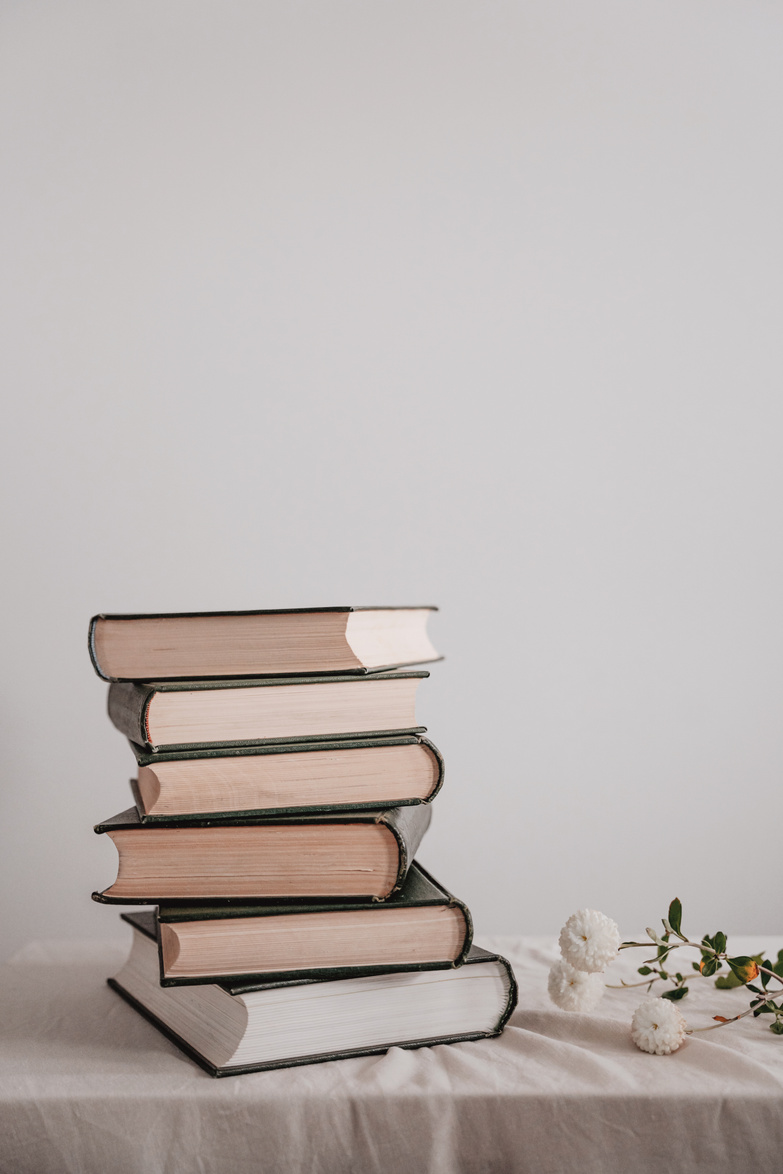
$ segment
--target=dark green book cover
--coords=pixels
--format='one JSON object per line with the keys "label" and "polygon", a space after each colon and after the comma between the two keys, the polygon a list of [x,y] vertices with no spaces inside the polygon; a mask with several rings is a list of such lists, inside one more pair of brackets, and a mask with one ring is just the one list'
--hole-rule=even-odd
{"label": "dark green book cover", "polygon": [[[433,605],[373,605],[369,606],[338,606],[159,613],[98,613],[91,618],[88,631],[88,649],[91,661],[97,674],[106,681],[143,680],[144,676],[112,676],[101,662],[96,639],[97,631],[103,621],[119,622],[132,624],[136,621],[194,620],[216,618],[226,619],[268,616],[305,616],[317,614],[365,612],[435,612],[439,609]],[[433,662],[442,659],[432,648],[430,654],[415,660],[408,659],[369,668],[361,664],[351,667],[322,666],[314,672],[336,672],[357,675],[403,667],[408,664]],[[258,672],[240,672],[228,672],[192,674],[192,679],[211,677],[217,679],[224,677],[258,676]],[[174,629],[161,635],[165,645],[174,646],[181,637]],[[191,675],[191,673],[153,674],[158,679],[188,679]],[[290,672],[264,672],[265,676],[290,676]]]}
{"label": "dark green book cover", "polygon": [[[265,896],[260,900],[279,900],[286,903],[319,902],[332,899],[353,901],[387,899],[401,887],[421,841],[431,821],[431,804],[421,804],[413,806],[399,806],[382,810],[376,809],[339,813],[328,812],[286,815],[269,818],[239,817],[230,821],[203,819],[189,821],[185,824],[178,820],[160,821],[152,828],[142,824],[135,806],[95,826],[94,831],[98,834],[121,830],[137,831],[148,836],[163,828],[213,828],[220,833],[233,826],[239,827],[305,824],[314,825],[363,823],[385,824],[394,837],[397,848],[397,875],[390,891],[385,897],[379,898],[370,893],[352,895],[317,893],[293,897],[269,898]],[[127,897],[114,896],[105,890],[91,894],[93,899],[101,903],[132,905],[161,904],[161,893]],[[227,905],[248,901],[247,897],[211,897],[165,897],[166,904],[183,905],[207,901]]]}
{"label": "dark green book cover", "polygon": [[[473,927],[471,915],[465,903],[455,897],[432,877],[418,862],[414,861],[401,888],[383,902],[341,900],[293,906],[276,902],[237,902],[229,906],[207,902],[179,906],[161,902],[156,915],[151,912],[139,916],[153,919],[158,947],[161,985],[166,986],[212,983],[229,983],[234,991],[255,989],[260,981],[267,982],[293,978],[339,978],[407,970],[446,969],[463,963],[472,945]],[[166,977],[164,971],[160,924],[175,924],[192,921],[287,917],[293,914],[329,914],[338,911],[368,911],[372,912],[427,906],[445,906],[461,910],[464,921],[464,936],[458,951],[452,960],[445,960],[360,966],[302,967],[286,972],[264,971],[262,975],[253,972],[178,978]],[[133,915],[121,914],[123,918],[134,924]]]}
{"label": "dark green book cover", "polygon": [[[266,744],[238,747],[202,747],[190,750],[150,752],[133,742],[129,743],[139,766],[153,768],[167,761],[194,761],[277,755],[326,751],[340,753],[358,749],[375,749],[394,746],[426,746],[437,764],[438,775],[431,791],[424,799],[416,798],[402,799],[381,794],[366,802],[330,803],[239,809],[228,812],[177,813],[176,820],[184,823],[199,819],[230,821],[242,817],[261,818],[284,814],[349,811],[413,805],[432,801],[443,785],[444,771],[443,758],[436,746],[428,739],[419,735],[401,735],[386,737],[372,737],[324,742],[318,741]],[[147,826],[169,821],[173,817],[144,813],[136,780],[131,779],[130,784],[141,822]]]}
{"label": "dark green book cover", "polygon": [[[354,689],[366,690],[381,682],[427,678],[430,674],[425,670],[400,672],[373,672],[360,677],[345,674],[328,676],[244,678],[151,682],[147,683],[115,682],[110,685],[108,696],[108,713],[113,724],[132,742],[151,752],[192,750],[196,747],[235,747],[309,741],[333,741],[375,736],[422,733],[426,727],[412,725],[401,728],[355,729],[339,729],[306,735],[300,733],[282,734],[272,737],[256,736],[239,739],[208,737],[198,741],[167,743],[156,743],[150,737],[150,710],[156,696],[174,693],[196,693],[214,691],[296,687],[324,688],[323,705],[327,711],[330,704],[329,686],[349,682]],[[229,713],[227,733],[233,717]],[[313,693],[313,699],[320,700],[319,693]]]}
{"label": "dark green book cover", "polygon": [[[217,1067],[124,988],[115,978],[107,979],[109,986],[187,1055],[214,1077],[218,1077],[304,1065],[354,1057],[385,1053],[391,1046],[411,1049],[491,1038],[501,1033],[516,1006],[518,994],[516,981],[510,963],[501,956],[473,945],[462,966],[470,966],[490,962],[497,963],[499,971],[504,974],[507,988],[506,999],[491,1030],[475,1031],[403,1041],[390,1039],[382,1044],[263,1062]],[[299,977],[260,983],[251,988],[257,992],[276,988],[302,986],[314,983],[327,985],[335,980],[322,978],[310,979]],[[155,914],[141,912],[125,915],[125,919],[147,937],[155,938]],[[247,986],[236,987],[230,984],[213,984],[231,996],[240,996],[251,991]]]}

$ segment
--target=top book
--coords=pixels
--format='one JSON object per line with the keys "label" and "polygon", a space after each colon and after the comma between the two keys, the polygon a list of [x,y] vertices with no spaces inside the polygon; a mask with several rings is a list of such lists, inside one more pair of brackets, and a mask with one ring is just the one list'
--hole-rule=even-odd
{"label": "top book", "polygon": [[94,667],[101,678],[112,681],[157,681],[222,677],[259,677],[330,673],[365,673],[440,660],[426,633],[426,623],[434,606],[415,607],[333,607],[192,613],[95,615],[89,625],[89,648]]}

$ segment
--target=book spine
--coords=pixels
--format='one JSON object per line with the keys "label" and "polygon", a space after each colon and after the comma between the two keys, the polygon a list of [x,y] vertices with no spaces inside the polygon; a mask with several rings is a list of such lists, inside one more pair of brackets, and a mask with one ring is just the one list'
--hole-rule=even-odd
{"label": "book spine", "polygon": [[422,879],[439,890],[442,895],[444,904],[451,908],[459,908],[463,916],[465,928],[465,932],[462,945],[455,959],[450,965],[460,967],[465,961],[471,950],[473,944],[474,926],[471,912],[468,907],[463,901],[456,897],[429,873],[420,862],[416,859],[415,868]]}
{"label": "book spine", "polygon": [[428,803],[412,806],[391,808],[379,814],[377,822],[383,822],[394,835],[398,843],[399,857],[398,872],[395,884],[383,900],[399,889],[403,884],[421,841],[431,821],[431,807]]}
{"label": "book spine", "polygon": [[106,681],[113,680],[104,671],[98,660],[95,644],[95,635],[97,624],[103,617],[100,615],[96,615],[91,618],[88,631],[88,650],[92,664],[98,676]]}
{"label": "book spine", "polygon": [[445,766],[443,757],[438,749],[428,738],[420,737],[418,742],[422,745],[431,753],[435,760],[437,765],[437,775],[435,783],[428,796],[426,797],[425,802],[430,803],[442,788],[445,774]]}
{"label": "book spine", "polygon": [[465,903],[449,894],[449,905],[458,907],[462,912],[465,924],[465,934],[460,952],[453,963],[454,968],[463,965],[471,949],[473,942],[474,929],[472,916],[469,909]]}
{"label": "book spine", "polygon": [[507,959],[500,955],[495,955],[497,961],[502,964],[507,974],[509,982],[509,988],[506,1005],[501,1015],[493,1034],[497,1035],[501,1033],[517,1005],[518,999],[518,986],[513,969]]}
{"label": "book spine", "polygon": [[147,718],[148,708],[155,691],[152,686],[123,682],[112,682],[108,692],[108,712],[110,719],[117,729],[132,741],[151,749],[148,741]]}

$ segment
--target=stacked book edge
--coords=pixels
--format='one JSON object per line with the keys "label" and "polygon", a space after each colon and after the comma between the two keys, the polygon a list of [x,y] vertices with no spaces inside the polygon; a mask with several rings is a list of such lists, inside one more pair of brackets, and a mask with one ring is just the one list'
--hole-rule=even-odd
{"label": "stacked book edge", "polygon": [[130,957],[109,985],[214,1077],[231,1074],[492,1036],[501,1032],[516,1002],[516,984],[508,961],[473,946],[471,912],[414,859],[431,818],[431,803],[443,784],[443,759],[415,720],[415,693],[427,672],[406,667],[439,658],[425,633],[429,608],[317,609],[94,617],[90,624],[89,649],[96,671],[108,681],[110,719],[129,740],[139,771],[131,786],[135,806],[95,827],[118,848],[117,879],[92,898],[103,903],[157,906],[121,916],[134,930]]}

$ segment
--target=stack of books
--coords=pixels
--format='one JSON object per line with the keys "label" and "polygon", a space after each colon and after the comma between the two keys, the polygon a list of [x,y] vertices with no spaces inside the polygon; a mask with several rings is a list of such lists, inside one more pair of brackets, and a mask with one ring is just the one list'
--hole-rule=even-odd
{"label": "stack of books", "polygon": [[98,615],[90,622],[89,647],[94,666],[109,687],[109,718],[130,741],[139,769],[131,784],[134,806],[95,827],[113,841],[119,856],[117,878],[95,901],[153,907],[122,915],[135,931],[130,957],[109,985],[214,1076],[382,1052],[392,1046],[417,1047],[497,1035],[516,1002],[516,983],[507,961],[473,946],[471,914],[414,859],[443,779],[443,759],[415,720],[415,691],[428,672],[409,667],[439,659],[425,631],[430,608],[318,608],[268,611],[161,615]]}

